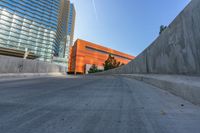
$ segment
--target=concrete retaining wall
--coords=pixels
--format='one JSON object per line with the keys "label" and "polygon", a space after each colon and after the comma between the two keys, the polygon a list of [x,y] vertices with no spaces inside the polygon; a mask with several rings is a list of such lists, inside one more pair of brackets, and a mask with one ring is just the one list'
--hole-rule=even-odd
{"label": "concrete retaining wall", "polygon": [[65,67],[40,61],[32,60],[25,60],[21,58],[19,58],[4,56],[0,55],[0,73],[65,73]]}
{"label": "concrete retaining wall", "polygon": [[123,74],[138,73],[167,74],[189,74],[193,75],[196,74],[200,75],[200,0],[192,0],[191,2],[176,18],[160,36],[146,49],[134,60],[127,65],[120,68],[114,69],[101,74]]}

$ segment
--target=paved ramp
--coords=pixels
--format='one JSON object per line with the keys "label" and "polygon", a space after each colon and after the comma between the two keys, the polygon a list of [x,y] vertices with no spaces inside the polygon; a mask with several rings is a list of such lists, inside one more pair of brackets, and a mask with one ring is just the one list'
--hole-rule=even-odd
{"label": "paved ramp", "polygon": [[199,133],[200,131],[200,107],[192,104],[165,91],[139,81],[122,77],[104,76],[92,77],[84,77],[64,79],[65,78],[45,78],[10,81],[0,82],[0,132],[3,133]]}

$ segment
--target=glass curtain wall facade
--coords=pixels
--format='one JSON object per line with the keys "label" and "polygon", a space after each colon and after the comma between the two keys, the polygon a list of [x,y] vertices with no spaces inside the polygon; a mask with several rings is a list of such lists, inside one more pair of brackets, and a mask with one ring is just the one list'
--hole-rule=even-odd
{"label": "glass curtain wall facade", "polygon": [[76,13],[75,8],[73,4],[70,4],[69,10],[69,14],[68,19],[69,20],[68,23],[68,27],[67,31],[70,41],[69,40],[70,45],[73,45],[74,33],[75,23],[75,19]]}
{"label": "glass curtain wall facade", "polygon": [[70,48],[72,47],[74,40],[74,36],[75,22],[76,13],[75,8],[73,4],[70,4],[69,11],[68,19],[67,30],[67,42],[65,52],[66,54],[65,55],[68,59],[69,61]]}
{"label": "glass curtain wall facade", "polygon": [[39,56],[41,60],[48,61],[52,60],[53,55],[58,55],[59,51],[59,42],[57,38],[56,39],[58,24],[58,18],[60,11],[61,0],[0,0],[0,47],[13,48],[11,49],[27,50]]}
{"label": "glass curtain wall facade", "polygon": [[70,2],[67,0],[61,0],[61,6],[60,10],[61,9],[59,14],[58,25],[57,36],[57,40],[56,40],[59,45],[59,51],[58,56],[61,58],[65,58],[65,51],[67,40],[67,27],[69,12]]}
{"label": "glass curtain wall facade", "polygon": [[74,5],[68,0],[61,0],[61,8],[59,16],[58,26],[57,35],[57,43],[61,45],[59,45],[59,50],[58,57],[56,58],[54,58],[54,62],[57,64],[68,66],[69,57],[70,53],[70,48],[73,44],[74,33],[75,21],[75,14],[76,16]]}

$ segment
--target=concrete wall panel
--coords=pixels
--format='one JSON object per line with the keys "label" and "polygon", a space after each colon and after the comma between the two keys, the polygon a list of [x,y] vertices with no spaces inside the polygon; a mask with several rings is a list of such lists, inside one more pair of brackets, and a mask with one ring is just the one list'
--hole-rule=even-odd
{"label": "concrete wall panel", "polygon": [[26,60],[19,58],[4,56],[0,55],[0,73],[65,73],[65,67],[57,65],[44,62],[40,61],[32,60]]}

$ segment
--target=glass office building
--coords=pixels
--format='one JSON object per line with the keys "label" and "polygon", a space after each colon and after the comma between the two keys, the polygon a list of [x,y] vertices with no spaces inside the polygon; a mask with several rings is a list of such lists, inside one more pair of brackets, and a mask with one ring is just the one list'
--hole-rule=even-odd
{"label": "glass office building", "polygon": [[[68,10],[61,10],[62,2],[68,0],[0,0],[0,47],[16,49],[21,50],[27,50],[33,53],[38,56],[40,60],[48,61],[52,61],[53,57],[59,55],[60,45],[59,36],[62,36],[62,34],[68,34],[65,32],[61,32],[59,28],[59,19],[63,19],[58,17]],[[61,24],[60,27],[64,27]],[[66,15],[66,13],[63,14]]]}
{"label": "glass office building", "polygon": [[74,33],[75,22],[75,18],[76,14],[74,5],[72,4],[70,4],[69,10],[68,21],[69,19],[68,24],[67,34],[70,38],[69,37],[70,40],[70,45],[73,45]]}
{"label": "glass office building", "polygon": [[59,44],[58,57],[54,58],[53,62],[54,61],[57,64],[63,65],[67,66],[68,65],[70,50],[70,48],[73,44],[74,33],[75,21],[76,12],[75,11],[74,5],[69,2],[71,1],[66,0],[62,0],[61,3],[60,11],[63,13],[59,14],[58,24],[57,37],[56,43],[58,43]]}
{"label": "glass office building", "polygon": [[66,55],[64,56],[67,56],[69,60],[69,58],[70,48],[72,47],[74,40],[74,35],[75,21],[76,13],[75,8],[73,4],[70,4],[69,10],[68,21],[67,26],[68,24],[67,29],[67,43],[68,41],[65,51]]}

